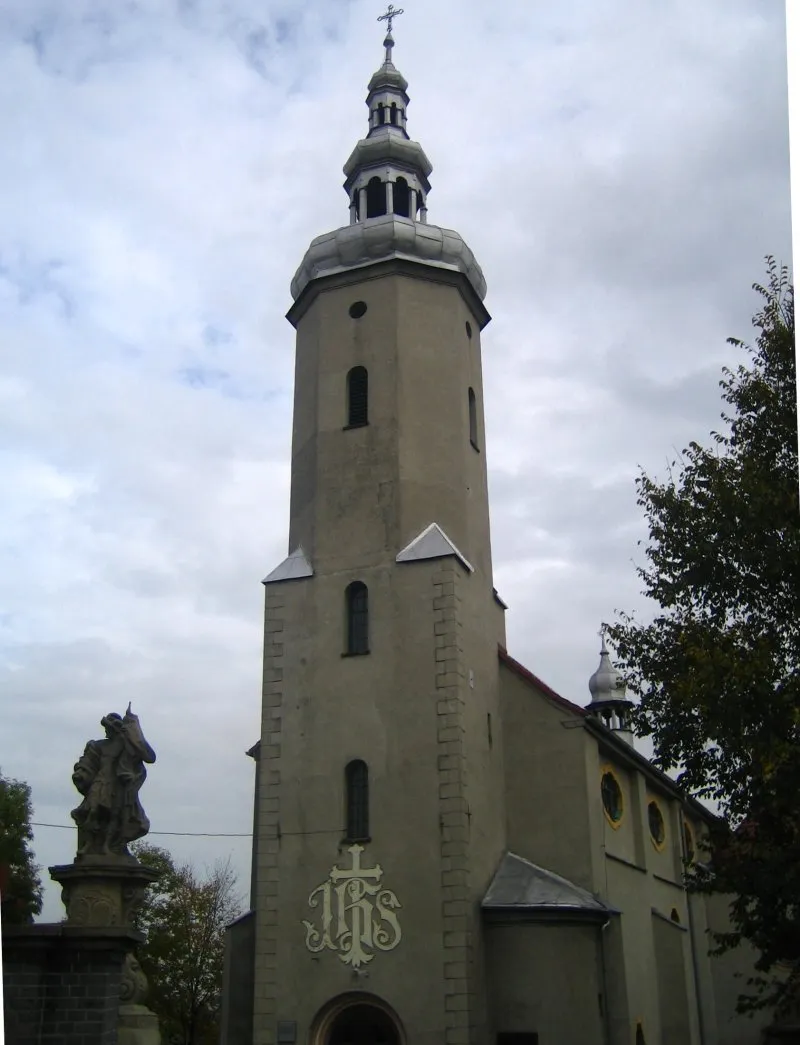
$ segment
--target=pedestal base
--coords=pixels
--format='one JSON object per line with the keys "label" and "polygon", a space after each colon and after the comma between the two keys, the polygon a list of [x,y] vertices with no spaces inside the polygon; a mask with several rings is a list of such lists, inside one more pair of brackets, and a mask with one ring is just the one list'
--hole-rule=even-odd
{"label": "pedestal base", "polygon": [[131,926],[133,915],[143,899],[146,887],[159,877],[159,873],[140,864],[132,858],[83,857],[68,865],[62,865],[49,868],[51,877],[62,886],[62,899],[67,911],[67,923],[72,926],[90,927]]}
{"label": "pedestal base", "polygon": [[142,1004],[122,1004],[119,1009],[118,1036],[118,1045],[161,1045],[158,1018]]}

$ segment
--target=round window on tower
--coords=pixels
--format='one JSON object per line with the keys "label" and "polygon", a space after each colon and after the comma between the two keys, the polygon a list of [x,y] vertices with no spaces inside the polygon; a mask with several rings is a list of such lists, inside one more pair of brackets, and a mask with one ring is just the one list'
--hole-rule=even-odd
{"label": "round window on tower", "polygon": [[468,338],[472,339],[472,327],[468,320],[465,324],[466,333]]}
{"label": "round window on tower", "polygon": [[663,849],[666,837],[666,828],[665,821],[660,806],[655,800],[651,800],[648,804],[648,823],[652,843],[657,850]]}
{"label": "round window on tower", "polygon": [[367,304],[363,301],[355,301],[349,308],[349,314],[351,318],[356,319],[363,317],[367,310]]}
{"label": "round window on tower", "polygon": [[622,791],[619,783],[613,771],[609,768],[604,771],[601,778],[601,794],[605,816],[613,828],[618,828],[623,818],[624,807]]}

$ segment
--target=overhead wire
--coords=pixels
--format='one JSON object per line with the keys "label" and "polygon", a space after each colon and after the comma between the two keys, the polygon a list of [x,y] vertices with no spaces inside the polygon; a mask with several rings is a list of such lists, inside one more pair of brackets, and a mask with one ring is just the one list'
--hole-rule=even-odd
{"label": "overhead wire", "polygon": [[[252,838],[252,832],[242,833],[191,832],[151,831],[147,833],[152,836],[172,836],[195,837],[219,837],[242,838]],[[31,821],[31,827],[39,827],[75,830],[75,825],[55,824]]]}

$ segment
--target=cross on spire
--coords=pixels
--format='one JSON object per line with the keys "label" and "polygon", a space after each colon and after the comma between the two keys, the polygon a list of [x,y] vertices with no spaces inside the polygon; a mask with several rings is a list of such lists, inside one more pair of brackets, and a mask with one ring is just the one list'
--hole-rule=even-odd
{"label": "cross on spire", "polygon": [[388,5],[387,12],[376,19],[379,21],[387,21],[387,36],[391,35],[393,19],[404,13],[403,9],[394,9],[393,4],[389,3]]}

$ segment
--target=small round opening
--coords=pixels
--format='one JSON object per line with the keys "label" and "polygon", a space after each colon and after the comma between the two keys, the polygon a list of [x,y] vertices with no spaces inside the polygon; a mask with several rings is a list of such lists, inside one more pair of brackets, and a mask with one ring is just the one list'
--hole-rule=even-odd
{"label": "small round opening", "polygon": [[349,308],[349,314],[351,318],[358,319],[364,316],[367,310],[367,304],[363,301],[355,301]]}
{"label": "small round opening", "polygon": [[468,320],[465,324],[466,333],[469,339],[473,338],[472,337],[472,329],[471,325]]}

